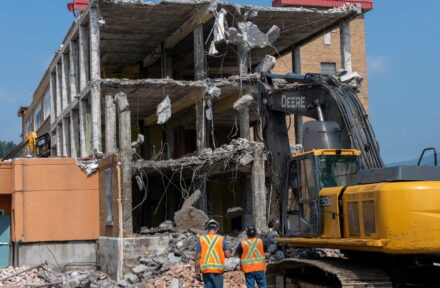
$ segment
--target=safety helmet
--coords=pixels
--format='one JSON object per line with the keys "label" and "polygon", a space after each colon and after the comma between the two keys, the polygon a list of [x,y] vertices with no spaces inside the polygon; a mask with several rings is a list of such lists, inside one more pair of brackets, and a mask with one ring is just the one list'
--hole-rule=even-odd
{"label": "safety helmet", "polygon": [[256,229],[254,225],[253,224],[249,224],[248,226],[247,224],[246,230],[246,234],[249,236],[255,236],[256,234]]}
{"label": "safety helmet", "polygon": [[205,229],[208,230],[212,230],[210,229],[217,230],[219,228],[219,224],[216,220],[212,219],[211,219],[207,221],[205,225]]}

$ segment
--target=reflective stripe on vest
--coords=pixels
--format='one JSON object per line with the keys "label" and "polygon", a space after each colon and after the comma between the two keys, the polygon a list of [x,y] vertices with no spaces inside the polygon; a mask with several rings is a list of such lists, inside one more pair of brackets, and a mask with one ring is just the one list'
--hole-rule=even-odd
{"label": "reflective stripe on vest", "polygon": [[242,241],[242,247],[243,251],[241,259],[241,269],[246,273],[257,271],[261,271],[266,269],[266,261],[263,246],[262,240],[258,239],[249,240]]}
{"label": "reflective stripe on vest", "polygon": [[[218,235],[214,235],[211,240],[209,236],[203,236],[199,238],[202,250],[202,256],[200,265],[200,269],[202,273],[222,273],[224,269],[224,262],[223,241],[223,237]],[[206,254],[203,250],[207,250]],[[220,256],[219,253],[223,253]]]}

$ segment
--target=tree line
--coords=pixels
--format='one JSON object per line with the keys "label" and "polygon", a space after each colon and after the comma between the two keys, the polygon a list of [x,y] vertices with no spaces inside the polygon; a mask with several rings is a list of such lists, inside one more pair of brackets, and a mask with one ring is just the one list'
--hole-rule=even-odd
{"label": "tree line", "polygon": [[6,156],[10,151],[16,147],[16,143],[15,145],[12,141],[6,142],[8,141],[0,141],[0,158],[2,158]]}

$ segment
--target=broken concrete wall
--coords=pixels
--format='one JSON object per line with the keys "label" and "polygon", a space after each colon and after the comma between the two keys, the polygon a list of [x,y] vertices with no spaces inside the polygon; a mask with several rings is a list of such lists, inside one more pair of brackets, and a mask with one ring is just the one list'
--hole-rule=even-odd
{"label": "broken concrete wall", "polygon": [[98,262],[102,271],[106,272],[114,279],[120,280],[124,274],[131,273],[133,268],[139,265],[139,257],[154,258],[155,256],[165,254],[169,247],[169,237],[152,236],[150,237],[122,238],[102,237],[98,239],[99,250],[98,255]]}

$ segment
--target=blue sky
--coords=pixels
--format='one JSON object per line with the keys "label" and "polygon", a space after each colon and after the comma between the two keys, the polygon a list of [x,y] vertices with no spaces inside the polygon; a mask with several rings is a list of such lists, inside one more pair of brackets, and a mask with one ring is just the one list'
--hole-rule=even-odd
{"label": "blue sky", "polygon": [[[440,66],[440,35],[438,31],[440,27],[440,21],[437,14],[440,9],[440,0],[375,0],[375,9],[366,15],[367,58],[368,64],[370,117],[381,147],[382,155],[386,163],[407,160],[417,158],[423,147],[432,146],[440,149],[440,94],[438,70]],[[0,140],[9,140],[18,141],[21,130],[21,119],[15,116],[19,106],[29,104],[32,98],[32,94],[44,73],[54,53],[57,49],[73,19],[72,15],[67,12],[66,6],[67,0],[25,0],[21,1],[3,1],[0,11],[0,70]],[[264,0],[251,1],[242,0],[237,3],[269,6],[272,2]],[[416,2],[424,5],[415,5]]]}

